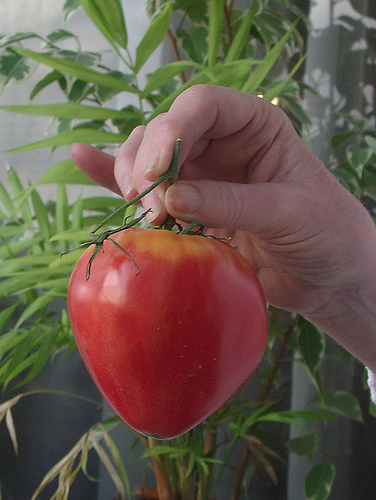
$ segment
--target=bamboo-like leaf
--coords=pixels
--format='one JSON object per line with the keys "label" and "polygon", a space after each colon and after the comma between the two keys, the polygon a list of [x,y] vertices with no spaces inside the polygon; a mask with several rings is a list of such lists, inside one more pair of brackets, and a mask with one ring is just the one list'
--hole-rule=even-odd
{"label": "bamboo-like leaf", "polygon": [[178,89],[173,92],[160,103],[154,110],[150,115],[149,120],[153,119],[154,117],[163,112],[167,111],[170,106],[175,99],[179,95],[186,89],[194,85],[202,83],[208,83],[210,79],[207,74],[199,73],[191,78],[189,81],[184,84]]}
{"label": "bamboo-like leaf", "polygon": [[209,68],[215,66],[217,62],[218,50],[222,33],[224,21],[224,4],[223,0],[209,0],[209,28],[208,51],[208,64]]}
{"label": "bamboo-like leaf", "polygon": [[241,90],[247,93],[256,93],[259,88],[261,84],[268,74],[274,65],[294,31],[296,23],[295,21],[292,26],[284,35],[279,41],[267,54],[264,58],[263,61],[264,64],[258,66],[243,86]]}
{"label": "bamboo-like leaf", "polygon": [[234,37],[225,59],[225,63],[239,59],[246,43],[249,37],[249,33],[253,23],[258,6],[258,1],[254,0],[252,4],[248,11],[245,15]]}
{"label": "bamboo-like leaf", "polygon": [[142,93],[142,97],[146,97],[150,95],[154,90],[160,88],[172,78],[180,73],[185,70],[189,68],[195,67],[203,69],[203,66],[193,61],[176,61],[166,65],[159,68],[150,75],[144,90]]}
{"label": "bamboo-like leaf", "polygon": [[109,450],[122,482],[127,492],[128,496],[130,496],[130,485],[128,476],[126,471],[124,465],[122,458],[116,445],[114,441],[105,428],[101,426],[103,437],[107,447]]}
{"label": "bamboo-like leaf", "polygon": [[92,83],[99,86],[116,90],[134,93],[136,92],[134,88],[130,86],[120,79],[105,73],[98,72],[84,65],[66,59],[55,57],[50,55],[44,54],[27,49],[18,47],[13,47],[12,50],[21,55],[53,68],[61,72],[62,74],[74,77],[86,82]]}
{"label": "bamboo-like leaf", "polygon": [[93,181],[86,176],[75,164],[72,160],[65,160],[56,164],[49,168],[45,174],[33,185],[33,190],[37,185],[53,184],[57,184],[64,183],[62,184],[96,185]]}
{"label": "bamboo-like leaf", "polygon": [[121,3],[119,0],[81,0],[82,5],[88,15],[92,20],[100,31],[117,51],[117,44],[125,50],[127,47],[127,33],[123,11]]}
{"label": "bamboo-like leaf", "polygon": [[268,91],[264,93],[264,98],[270,101],[281,94],[288,84],[291,79],[301,66],[305,60],[307,56],[302,56],[289,73],[287,77],[281,81],[271,87]]}
{"label": "bamboo-like leaf", "polygon": [[41,310],[46,308],[49,303],[56,297],[52,292],[48,292],[41,295],[32,302],[26,307],[20,316],[16,324],[15,329],[19,328],[23,323],[33,315]]}
{"label": "bamboo-like leaf", "polygon": [[6,211],[7,211],[8,215],[13,215],[16,209],[16,208],[11,196],[8,191],[1,182],[0,185],[0,202],[3,206]]}
{"label": "bamboo-like leaf", "polygon": [[14,424],[10,407],[6,412],[5,420],[8,432],[12,442],[14,451],[17,456],[18,454],[18,443]]}
{"label": "bamboo-like leaf", "polygon": [[38,223],[38,229],[44,240],[43,244],[46,251],[51,251],[52,247],[49,240],[51,236],[51,226],[48,214],[48,211],[40,196],[36,190],[31,191],[31,199],[34,211],[35,217]]}
{"label": "bamboo-like leaf", "polygon": [[48,471],[42,480],[37,489],[32,496],[31,500],[36,500],[39,495],[49,483],[53,482],[61,473],[63,475],[65,471],[70,464],[74,463],[77,457],[84,446],[87,439],[87,432],[81,438],[67,454],[56,464]]}
{"label": "bamboo-like leaf", "polygon": [[[38,244],[43,240],[41,235],[36,235],[34,237],[13,243],[7,243],[6,245],[3,240],[3,246],[0,247],[0,259],[11,257],[21,252],[28,250],[36,244]],[[1,280],[0,283],[1,286]]]}
{"label": "bamboo-like leaf", "polygon": [[125,141],[127,137],[125,134],[119,134],[107,132],[100,130],[82,128],[78,128],[67,132],[64,132],[49,138],[24,145],[10,149],[9,152],[15,152],[26,151],[45,148],[54,148],[59,146],[70,145],[79,142],[89,144],[119,144]]}
{"label": "bamboo-like leaf", "polygon": [[92,433],[90,437],[91,437],[91,442],[93,447],[110,475],[111,478],[114,483],[119,494],[121,500],[125,500],[126,496],[126,491],[121,478],[117,472],[109,457],[102,446],[100,444],[96,437],[95,433]]}
{"label": "bamboo-like leaf", "polygon": [[69,206],[67,190],[65,184],[59,184],[57,189],[56,212],[55,216],[57,232],[63,232],[69,228],[68,223],[68,214]]}
{"label": "bamboo-like leaf", "polygon": [[[18,304],[14,304],[10,306],[5,308],[1,311],[0,312],[0,332],[2,332],[8,322],[19,305]],[[0,352],[1,354],[1,349]]]}
{"label": "bamboo-like leaf", "polygon": [[27,199],[23,199],[19,204],[17,199],[22,196],[24,189],[18,175],[14,169],[10,168],[8,172],[8,181],[11,188],[13,192],[14,200],[17,206],[17,210],[21,212],[23,219],[27,229],[31,231],[33,230],[33,219],[29,204]]}
{"label": "bamboo-like leaf", "polygon": [[56,117],[70,119],[83,119],[98,120],[98,121],[110,119],[132,119],[135,115],[134,111],[128,109],[118,110],[110,108],[91,106],[69,102],[67,103],[35,105],[10,105],[0,106],[0,109],[10,112],[34,115]]}
{"label": "bamboo-like leaf", "polygon": [[159,14],[157,14],[150,24],[139,44],[136,50],[136,60],[134,68],[134,72],[137,74],[152,54],[163,41],[168,31],[170,20],[173,10],[172,3],[168,2],[164,6]]}

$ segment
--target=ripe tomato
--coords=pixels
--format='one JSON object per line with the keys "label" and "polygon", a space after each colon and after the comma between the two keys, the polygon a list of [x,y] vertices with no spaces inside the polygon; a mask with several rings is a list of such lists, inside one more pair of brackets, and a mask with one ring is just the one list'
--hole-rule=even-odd
{"label": "ripe tomato", "polygon": [[189,430],[204,420],[222,406],[244,383],[254,371],[262,358],[267,339],[267,316],[265,299],[257,277],[247,261],[227,243],[198,235],[180,235],[168,230],[131,228],[115,234],[112,238],[122,249],[105,239],[103,247],[92,263],[90,278],[86,280],[87,265],[94,249],[88,248],[76,264],[70,280],[68,292],[68,308],[72,326],[80,353],[91,376],[104,397],[129,426],[141,433],[159,438],[173,438]]}

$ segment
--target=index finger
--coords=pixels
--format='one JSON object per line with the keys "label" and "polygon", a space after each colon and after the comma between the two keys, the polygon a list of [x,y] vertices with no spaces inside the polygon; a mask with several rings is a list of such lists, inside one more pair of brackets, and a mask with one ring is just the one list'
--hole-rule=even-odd
{"label": "index finger", "polygon": [[[152,137],[148,137],[148,144],[144,146],[148,148],[148,163],[142,165],[135,162],[135,170],[143,168],[145,177],[150,181],[154,181],[167,170],[172,157],[176,139],[182,139],[182,146],[180,158],[180,165],[187,159],[195,158],[204,151],[212,139],[216,139],[234,134],[252,121],[255,133],[264,125],[267,106],[273,106],[254,96],[247,95],[229,88],[206,85],[197,85],[188,89],[178,96],[168,111],[158,122],[154,128]],[[140,151],[140,157],[144,157],[141,144]]]}

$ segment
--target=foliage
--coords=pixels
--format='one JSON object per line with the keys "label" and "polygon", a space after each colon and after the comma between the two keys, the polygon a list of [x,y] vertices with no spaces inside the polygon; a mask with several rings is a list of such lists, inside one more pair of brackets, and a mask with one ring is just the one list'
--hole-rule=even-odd
{"label": "foliage", "polygon": [[[129,52],[126,19],[119,0],[66,0],[63,11],[65,21],[82,7],[125,66],[124,72],[105,66],[102,54],[82,50],[78,36],[63,27],[43,37],[35,33],[18,33],[0,38],[0,83],[3,90],[30,77],[38,66],[45,68],[45,73],[31,91],[28,104],[1,107],[5,111],[50,116],[55,126],[53,134],[37,142],[16,147],[14,151],[59,147],[77,142],[95,144],[102,148],[122,142],[136,125],[145,123],[168,108],[178,94],[190,86],[199,83],[222,85],[274,99],[286,110],[298,129],[310,123],[300,104],[300,93],[304,86],[293,78],[304,60],[303,44],[295,23],[289,24],[287,15],[304,17],[288,0],[255,0],[248,9],[239,9],[226,0],[149,0],[150,24],[134,53]],[[276,462],[285,463],[288,452],[295,453],[313,465],[306,481],[306,498],[327,499],[335,475],[334,464],[315,462],[316,440],[310,424],[344,416],[360,423],[362,416],[357,401],[351,394],[339,391],[326,392],[321,376],[321,363],[326,349],[333,347],[319,330],[305,320],[271,308],[268,346],[263,363],[251,383],[253,397],[245,388],[206,422],[187,434],[169,442],[156,442],[138,435],[137,442],[146,446],[142,458],[153,462],[159,498],[216,498],[225,472],[233,471],[233,499],[250,489],[251,484],[264,474],[273,484],[278,481]],[[57,351],[64,349],[67,354],[75,347],[64,302],[69,275],[80,251],[60,255],[87,240],[89,232],[123,203],[121,199],[111,196],[79,196],[72,202],[68,199],[69,184],[84,185],[90,184],[69,159],[50,168],[35,185],[23,186],[14,169],[8,172],[9,189],[0,184],[1,219],[0,232],[0,296],[8,304],[0,314],[0,382],[3,387],[16,387],[30,381]],[[46,474],[33,498],[38,497],[48,483],[58,479],[54,498],[68,498],[70,487],[79,469],[85,472],[89,449],[95,449],[115,482],[120,499],[130,495],[128,479],[109,431],[120,421],[115,419],[92,427],[62,460]],[[376,148],[374,135],[364,122],[354,120],[352,134],[366,131],[362,144],[348,148],[344,161],[334,166],[335,172],[358,197],[374,196],[375,155]],[[299,410],[286,409],[281,371],[293,359],[302,365],[317,391],[317,398],[306,408]],[[175,61],[158,68],[143,81],[141,74],[154,51],[166,38],[170,41]],[[282,444],[273,439],[270,428],[284,428],[291,425],[306,426],[307,434]],[[0,421],[4,418],[15,449],[17,441],[10,408],[19,401],[19,395],[0,406]],[[49,86],[59,89],[63,103],[33,104],[37,97]],[[56,186],[56,201],[43,201],[37,187],[44,184]],[[115,99],[120,95],[136,101],[118,110]],[[32,50],[26,46],[29,40],[40,41],[40,50]],[[333,146],[341,146],[347,137],[333,138]],[[112,220],[112,225],[122,225],[124,213]],[[235,462],[239,445],[242,451],[240,463]]]}

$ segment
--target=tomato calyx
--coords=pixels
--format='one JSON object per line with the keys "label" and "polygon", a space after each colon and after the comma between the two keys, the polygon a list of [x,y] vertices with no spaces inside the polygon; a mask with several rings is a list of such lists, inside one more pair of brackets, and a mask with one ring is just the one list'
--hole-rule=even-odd
{"label": "tomato calyx", "polygon": [[[79,245],[73,249],[62,253],[62,255],[69,253],[80,248],[87,248],[94,244],[94,250],[88,262],[86,272],[86,280],[90,278],[91,267],[94,260],[103,247],[104,240],[110,240],[122,251],[126,253],[136,267],[137,275],[139,271],[139,267],[130,254],[115,241],[110,237],[119,232],[130,228],[136,226],[143,221],[151,209],[146,210],[140,216],[135,218],[127,217],[123,225],[98,233],[98,231],[120,213],[126,211],[128,208],[137,203],[160,184],[167,181],[168,186],[172,185],[178,176],[179,168],[179,157],[181,145],[181,139],[177,139],[175,145],[173,156],[168,170],[147,188],[132,199],[119,207],[104,219],[101,222],[91,233],[92,239]],[[164,223],[155,228],[160,229],[174,230],[176,227],[178,234],[197,235],[204,236],[204,232],[205,224],[199,221],[194,221],[183,228],[169,213]]]}

